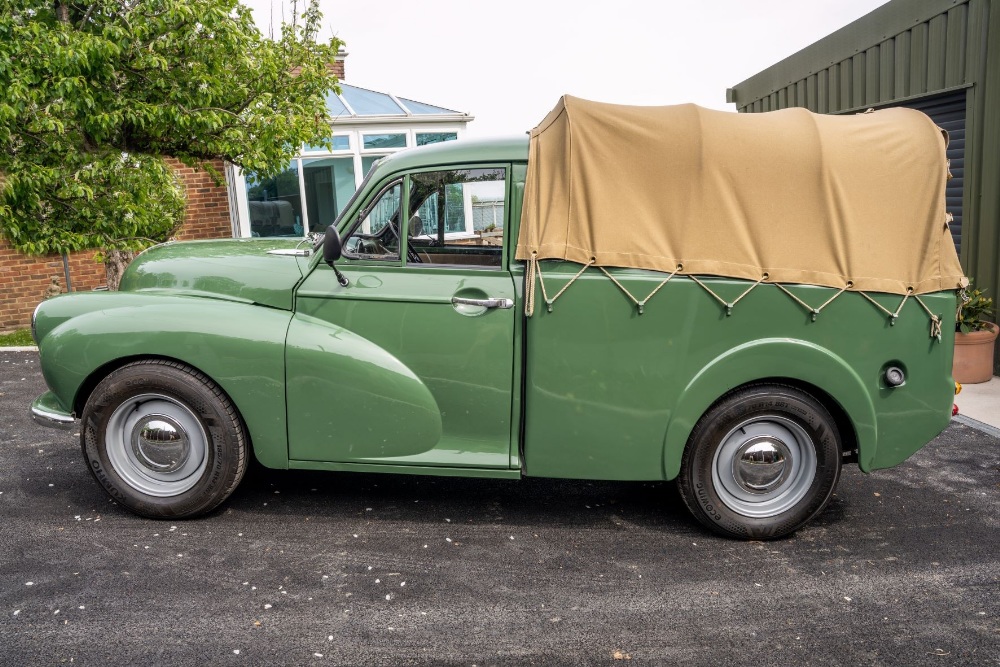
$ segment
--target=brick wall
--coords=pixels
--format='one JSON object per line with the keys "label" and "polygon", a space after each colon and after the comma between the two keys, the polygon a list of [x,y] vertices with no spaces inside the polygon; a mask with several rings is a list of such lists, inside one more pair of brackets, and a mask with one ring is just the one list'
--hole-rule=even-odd
{"label": "brick wall", "polygon": [[[341,81],[345,80],[344,79],[346,51],[341,50],[340,55],[336,58],[334,63],[327,63],[327,71],[333,74]],[[301,67],[296,67],[291,70],[292,76],[296,76],[301,72]]]}
{"label": "brick wall", "polygon": [[[58,277],[60,287],[66,288],[61,255],[38,257],[27,256],[16,251],[0,236],[0,332],[26,327],[30,325],[30,317],[37,303],[45,298],[52,277]],[[179,175],[186,191],[187,205],[184,224],[175,236],[179,240],[214,238],[227,238],[232,236],[227,189],[225,185],[217,186],[208,173],[187,167],[175,160],[167,160]],[[71,280],[74,291],[87,291],[106,283],[104,264],[94,261],[94,251],[69,254]],[[213,164],[220,174],[224,174],[224,164],[220,161]]]}
{"label": "brick wall", "polygon": [[[52,277],[58,277],[60,286],[65,289],[63,265],[61,256],[28,257],[12,249],[4,238],[0,238],[0,331],[22,328],[30,325],[30,317],[37,303],[45,297]],[[89,290],[105,282],[104,264],[93,261],[94,252],[72,253],[69,259],[71,279],[75,290]]]}
{"label": "brick wall", "polygon": [[[185,188],[187,201],[184,224],[174,237],[179,240],[218,238],[232,237],[232,227],[229,209],[228,191],[225,185],[216,185],[212,177],[208,172],[186,166],[174,159],[166,159],[167,162],[179,176]],[[225,172],[224,164],[220,159],[211,163],[223,179]]]}

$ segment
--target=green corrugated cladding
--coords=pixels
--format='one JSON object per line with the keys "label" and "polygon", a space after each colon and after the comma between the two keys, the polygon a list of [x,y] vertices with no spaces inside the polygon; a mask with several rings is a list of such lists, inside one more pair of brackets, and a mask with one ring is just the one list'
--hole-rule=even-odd
{"label": "green corrugated cladding", "polygon": [[[760,112],[798,106],[820,113],[848,113],[961,90],[966,90],[966,144],[961,261],[968,275],[995,297],[1000,296],[1000,0],[894,0],[732,88],[726,96],[742,112]],[[1000,345],[994,371],[1000,375]]]}

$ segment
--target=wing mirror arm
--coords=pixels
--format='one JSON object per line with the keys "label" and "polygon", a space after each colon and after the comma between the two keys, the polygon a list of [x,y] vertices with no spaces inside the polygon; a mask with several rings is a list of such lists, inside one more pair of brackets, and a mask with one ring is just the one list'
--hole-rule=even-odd
{"label": "wing mirror arm", "polygon": [[339,270],[333,262],[341,257],[343,248],[341,239],[335,225],[330,225],[327,229],[323,241],[323,256],[324,260],[333,270],[340,285],[345,287],[349,285],[349,280]]}

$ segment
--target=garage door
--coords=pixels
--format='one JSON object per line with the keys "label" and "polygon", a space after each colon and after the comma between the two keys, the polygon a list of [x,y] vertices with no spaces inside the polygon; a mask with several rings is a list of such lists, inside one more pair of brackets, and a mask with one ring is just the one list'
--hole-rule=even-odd
{"label": "garage door", "polygon": [[950,227],[957,250],[961,250],[962,206],[964,187],[965,132],[966,126],[966,94],[964,90],[957,93],[924,98],[907,102],[901,105],[924,112],[939,126],[948,131],[950,139],[947,153],[953,178],[948,182],[946,189],[947,210],[954,216],[954,221]]}

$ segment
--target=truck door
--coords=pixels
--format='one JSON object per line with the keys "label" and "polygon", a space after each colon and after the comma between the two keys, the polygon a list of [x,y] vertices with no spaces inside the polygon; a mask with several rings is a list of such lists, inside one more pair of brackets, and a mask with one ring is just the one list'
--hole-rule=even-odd
{"label": "truck door", "polygon": [[410,173],[388,181],[373,194],[344,233],[344,257],[336,264],[350,284],[341,287],[331,269],[321,262],[301,284],[288,337],[287,386],[290,460],[488,468],[510,468],[515,292],[504,249],[510,169],[505,165],[429,170]]}

